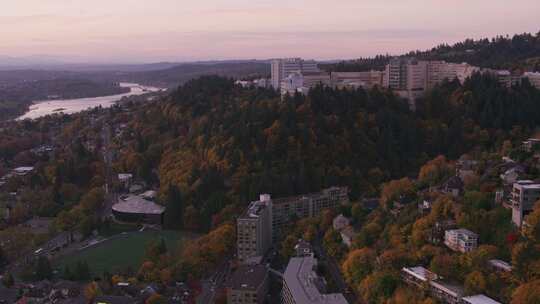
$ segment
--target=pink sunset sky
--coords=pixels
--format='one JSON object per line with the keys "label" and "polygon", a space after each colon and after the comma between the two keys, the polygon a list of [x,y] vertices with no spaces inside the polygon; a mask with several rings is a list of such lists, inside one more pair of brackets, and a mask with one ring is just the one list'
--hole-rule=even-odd
{"label": "pink sunset sky", "polygon": [[537,33],[540,29],[540,0],[360,0],[276,0],[270,1],[242,0],[10,0],[3,2],[0,11],[0,55],[18,57],[44,55],[80,62],[140,62],[267,58],[296,56],[319,59],[354,58],[384,53],[397,54],[416,49],[426,49],[444,42],[451,43],[468,38],[478,38],[527,32]]}

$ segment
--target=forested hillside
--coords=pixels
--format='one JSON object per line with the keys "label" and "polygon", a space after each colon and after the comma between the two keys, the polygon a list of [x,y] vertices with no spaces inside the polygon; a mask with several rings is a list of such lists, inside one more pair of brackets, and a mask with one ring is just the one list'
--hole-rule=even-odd
{"label": "forested hillside", "polygon": [[[478,39],[480,40],[468,39],[451,45],[443,44],[426,51],[415,51],[408,53],[402,56],[414,57],[427,60],[442,60],[459,63],[466,62],[472,65],[485,68],[506,69],[512,70],[517,69],[536,71],[540,71],[540,32],[536,34],[527,33],[515,35],[512,37],[504,36],[500,36],[490,39]],[[322,66],[325,70],[340,71],[358,71],[374,69],[378,70],[382,70],[392,56],[377,56],[373,58],[363,58],[332,64]]]}
{"label": "forested hillside", "polygon": [[[205,77],[191,81],[177,90],[166,100],[141,108],[131,120],[132,142],[117,165],[119,171],[137,172],[138,176],[152,183],[159,181],[163,202],[179,200],[166,197],[181,195],[182,205],[171,208],[184,218],[183,225],[196,229],[207,229],[211,223],[210,219],[232,202],[242,206],[262,192],[278,196],[315,191],[331,185],[345,185],[350,187],[352,199],[376,195],[381,182],[392,178],[414,175],[422,164],[440,154],[455,158],[475,148],[486,150],[501,143],[510,133],[518,139],[540,122],[540,92],[527,83],[509,90],[501,87],[496,80],[485,76],[476,75],[462,86],[455,82],[447,82],[431,91],[422,102],[417,113],[410,112],[406,104],[391,93],[376,88],[372,90],[337,90],[319,87],[311,91],[308,96],[294,96],[283,101],[272,91],[260,89],[243,89],[234,85],[232,80],[216,77]],[[158,166],[159,172],[151,171]]]}

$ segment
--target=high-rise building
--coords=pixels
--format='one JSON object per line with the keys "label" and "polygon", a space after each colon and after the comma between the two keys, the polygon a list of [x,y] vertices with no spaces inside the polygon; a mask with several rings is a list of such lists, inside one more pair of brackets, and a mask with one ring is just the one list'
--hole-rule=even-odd
{"label": "high-rise building", "polygon": [[313,60],[304,60],[300,58],[286,58],[282,59],[273,59],[271,62],[271,83],[274,89],[279,89],[283,80],[289,75],[295,72],[303,74],[312,73],[320,73],[317,63]]}
{"label": "high-rise building", "polygon": [[405,58],[393,58],[386,67],[386,69],[383,83],[387,87],[393,89],[399,96],[408,100],[410,108],[414,110],[415,108],[415,100],[422,95],[427,85],[427,67],[428,65],[426,61],[419,61],[415,59]]}
{"label": "high-rise building", "polygon": [[270,247],[272,243],[272,202],[269,194],[261,194],[259,200],[251,203],[245,213],[237,219],[237,255],[239,260],[243,262],[258,262]]}
{"label": "high-rise building", "polygon": [[444,61],[421,61],[409,58],[393,58],[388,64],[384,73],[383,86],[393,89],[397,94],[403,98],[408,99],[410,107],[413,109],[415,108],[415,100],[424,94],[426,89],[432,88],[446,79],[451,81],[456,78],[462,83],[475,72],[480,70],[465,63],[458,64],[456,63],[448,63]]}
{"label": "high-rise building", "polygon": [[302,257],[294,257],[290,259],[283,276],[282,303],[287,304],[345,304],[349,303],[341,293],[326,294],[326,283],[323,277],[319,276],[316,272],[317,264],[317,259],[310,255]]}
{"label": "high-rise building", "polygon": [[513,184],[513,190],[511,195],[512,217],[512,221],[517,227],[521,227],[523,223],[524,217],[528,214],[533,210],[535,202],[540,199],[540,184],[538,184],[528,180],[522,180]]}
{"label": "high-rise building", "polygon": [[319,192],[291,197],[273,199],[267,194],[261,194],[259,201],[251,202],[245,214],[244,214],[237,219],[237,255],[239,260],[244,263],[258,263],[271,246],[273,242],[279,240],[284,229],[288,227],[294,219],[318,216],[325,209],[338,207],[342,203],[348,202],[348,189],[345,187],[330,187]]}

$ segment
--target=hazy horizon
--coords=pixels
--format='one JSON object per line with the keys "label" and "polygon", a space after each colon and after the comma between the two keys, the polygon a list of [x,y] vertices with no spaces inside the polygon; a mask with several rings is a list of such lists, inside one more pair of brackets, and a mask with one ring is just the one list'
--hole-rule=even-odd
{"label": "hazy horizon", "polygon": [[381,54],[399,54],[413,50],[425,50],[442,43],[454,43],[469,38],[489,38],[499,35],[510,35],[526,32],[537,33],[540,29],[537,21],[540,17],[540,0],[513,0],[510,15],[508,2],[500,0],[454,1],[435,0],[431,1],[411,0],[364,1],[342,0],[334,3],[318,0],[302,0],[292,1],[202,0],[195,3],[183,3],[173,0],[162,0],[154,4],[141,0],[89,1],[77,0],[19,0],[5,3],[0,13],[2,45],[0,56],[21,57],[44,57],[69,63],[138,63],[222,60],[263,59],[279,57],[300,57],[324,60],[356,58]]}

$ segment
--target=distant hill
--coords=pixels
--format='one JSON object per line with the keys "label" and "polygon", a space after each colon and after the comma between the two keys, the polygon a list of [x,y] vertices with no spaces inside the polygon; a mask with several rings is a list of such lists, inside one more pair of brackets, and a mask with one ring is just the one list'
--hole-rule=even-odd
{"label": "distant hill", "polygon": [[237,78],[244,77],[269,77],[270,73],[270,66],[268,62],[264,61],[240,61],[236,62],[212,62],[190,63],[183,64],[162,70],[141,72],[127,73],[117,76],[119,81],[127,81],[139,83],[149,84],[162,87],[175,87],[188,81],[206,75],[214,75]]}

